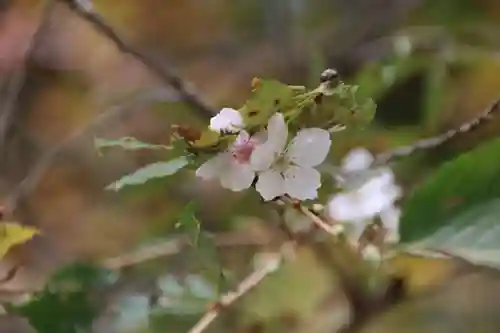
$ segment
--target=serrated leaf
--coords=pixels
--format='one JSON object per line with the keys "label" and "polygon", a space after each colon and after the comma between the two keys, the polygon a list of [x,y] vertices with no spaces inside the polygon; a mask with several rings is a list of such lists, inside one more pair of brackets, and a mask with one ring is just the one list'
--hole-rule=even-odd
{"label": "serrated leaf", "polygon": [[405,202],[401,222],[401,236],[403,242],[412,242],[428,236],[452,221],[452,218],[474,206],[500,196],[500,145],[500,139],[494,139],[469,152],[462,155],[452,161],[446,163],[442,166],[419,187]]}
{"label": "serrated leaf", "polygon": [[169,146],[153,144],[141,141],[135,138],[131,137],[123,137],[117,140],[111,140],[100,138],[94,138],[94,145],[97,150],[100,150],[104,148],[119,147],[126,150],[132,150],[151,149],[155,150],[164,149],[168,150],[173,148]]}
{"label": "serrated leaf", "polygon": [[409,249],[430,249],[434,251],[439,251],[465,259],[476,264],[486,265],[500,269],[500,197],[487,202],[479,204],[471,208],[443,223],[443,227],[439,229],[432,235],[412,245]]}
{"label": "serrated leaf", "polygon": [[251,97],[247,101],[244,106],[240,111],[247,127],[252,127],[262,125],[266,125],[269,118],[276,112],[285,112],[295,107],[293,99],[295,92],[291,87],[276,80],[266,80],[260,79],[256,88],[252,93]]}
{"label": "serrated leaf", "polygon": [[375,116],[377,106],[373,99],[369,98],[359,105],[358,112],[355,113],[353,117],[356,124],[361,127],[364,126],[368,125],[371,123]]}
{"label": "serrated leaf", "polygon": [[119,191],[121,189],[125,186],[130,185],[135,185],[142,184],[152,179],[166,177],[174,174],[184,167],[189,164],[189,160],[185,156],[181,156],[183,157],[176,158],[166,162],[158,162],[147,165],[139,169],[134,172],[123,177],[117,181],[107,186],[106,189],[109,190]]}
{"label": "serrated leaf", "polygon": [[318,113],[324,117],[332,119],[328,122],[331,123],[346,126],[348,130],[353,129],[362,128],[370,124],[375,115],[376,109],[376,104],[372,99],[368,98],[361,103],[355,100],[354,91],[349,88],[345,88],[337,95],[327,96],[326,95]]}
{"label": "serrated leaf", "polygon": [[24,243],[29,240],[33,238],[35,235],[39,234],[39,230],[33,227],[20,225],[21,224],[10,222],[2,222],[0,225],[0,259],[8,252],[11,247]]}

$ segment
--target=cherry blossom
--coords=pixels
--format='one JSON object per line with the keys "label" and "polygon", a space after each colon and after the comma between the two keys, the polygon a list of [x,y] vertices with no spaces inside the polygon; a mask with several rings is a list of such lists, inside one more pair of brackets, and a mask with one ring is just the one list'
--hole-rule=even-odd
{"label": "cherry blossom", "polygon": [[222,187],[235,191],[241,191],[250,187],[256,175],[256,173],[250,165],[250,157],[255,148],[259,143],[257,138],[252,137],[245,131],[240,131],[238,136],[230,148],[226,151],[220,153],[206,162],[198,168],[195,174],[205,180],[218,179]]}
{"label": "cherry blossom", "polygon": [[256,189],[266,201],[285,194],[300,200],[317,198],[317,190],[321,185],[320,173],[314,168],[323,162],[329,151],[331,140],[328,131],[317,128],[311,128],[300,130],[287,146],[288,128],[281,113],[277,113],[270,118],[267,128],[267,140],[262,144],[256,147],[251,156],[251,165],[258,174],[258,180],[256,184]]}
{"label": "cherry blossom", "polygon": [[401,188],[396,184],[394,175],[391,169],[387,167],[383,167],[370,169],[374,159],[372,155],[365,149],[355,149],[349,153],[342,162],[341,172],[337,182],[343,191],[333,196],[327,204],[327,214],[334,220],[348,224],[349,234],[353,239],[358,239],[366,226],[374,217],[379,217],[387,231],[386,242],[396,242],[400,239],[398,233],[400,210],[393,204],[402,194]]}
{"label": "cherry blossom", "polygon": [[219,133],[223,131],[234,132],[241,130],[244,126],[243,119],[241,115],[238,111],[231,108],[223,108],[217,115],[211,118],[209,127],[210,129]]}

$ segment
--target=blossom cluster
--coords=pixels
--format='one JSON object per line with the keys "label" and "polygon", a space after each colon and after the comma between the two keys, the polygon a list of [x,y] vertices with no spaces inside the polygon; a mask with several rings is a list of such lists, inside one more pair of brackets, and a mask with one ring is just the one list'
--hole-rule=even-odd
{"label": "blossom cluster", "polygon": [[336,178],[338,186],[343,190],[331,198],[327,206],[327,213],[332,219],[349,223],[351,237],[356,239],[360,237],[367,224],[371,223],[374,218],[379,218],[387,233],[385,240],[391,243],[399,242],[399,219],[401,212],[394,202],[402,196],[402,190],[396,183],[394,174],[389,167],[373,167],[374,157],[366,149],[358,148],[353,150],[343,159],[340,172]]}
{"label": "blossom cluster", "polygon": [[264,200],[268,201],[283,195],[287,195],[298,200],[315,199],[318,194],[318,190],[321,185],[321,174],[314,168],[324,161],[329,151],[331,143],[330,133],[326,130],[318,128],[301,129],[293,139],[289,140],[288,128],[282,113],[277,112],[270,118],[266,129],[252,135],[242,129],[243,123],[240,113],[236,110],[226,108],[210,120],[210,129],[219,132],[230,132],[239,131],[238,136],[235,141],[227,150],[220,153],[203,164],[197,171],[197,175],[205,180],[218,179],[222,187],[235,191],[239,191],[250,188],[256,179],[255,187]]}
{"label": "blossom cluster", "polygon": [[[206,180],[218,180],[221,186],[232,191],[240,191],[254,187],[266,202],[286,195],[299,201],[318,199],[318,190],[321,186],[321,174],[317,169],[325,160],[331,148],[331,133],[327,130],[317,127],[301,129],[290,139],[289,130],[283,114],[279,112],[273,114],[264,128],[252,134],[246,131],[244,120],[239,111],[229,108],[224,108],[210,120],[210,130],[219,133],[231,133],[237,136],[233,143],[226,149],[212,157],[198,168],[196,175]],[[346,226],[347,233],[351,239],[358,240],[367,226],[379,221],[387,232],[385,241],[393,243],[399,240],[398,228],[400,212],[394,202],[402,196],[401,188],[396,185],[394,174],[389,167],[377,167],[373,165],[374,157],[365,149],[359,148],[351,151],[342,161],[340,171],[336,173],[335,180],[340,192],[333,194],[326,204],[325,215],[330,219]]]}

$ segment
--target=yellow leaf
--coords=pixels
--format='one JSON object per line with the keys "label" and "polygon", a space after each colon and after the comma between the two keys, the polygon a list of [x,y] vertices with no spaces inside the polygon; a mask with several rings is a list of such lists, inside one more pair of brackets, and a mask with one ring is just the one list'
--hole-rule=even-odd
{"label": "yellow leaf", "polygon": [[457,271],[461,271],[463,263],[459,261],[445,258],[432,258],[406,253],[402,253],[388,260],[387,264],[394,271],[394,275],[404,279],[407,296],[417,295],[444,283],[455,275]]}
{"label": "yellow leaf", "polygon": [[39,234],[39,230],[33,227],[20,225],[21,224],[10,222],[0,222],[0,258],[3,258],[10,248],[16,245],[24,243],[29,240],[33,238],[37,234]]}

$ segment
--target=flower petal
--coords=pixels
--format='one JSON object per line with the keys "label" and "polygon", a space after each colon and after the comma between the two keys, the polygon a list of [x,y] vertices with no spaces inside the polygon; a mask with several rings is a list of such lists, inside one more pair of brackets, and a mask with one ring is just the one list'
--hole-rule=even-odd
{"label": "flower petal", "polygon": [[395,243],[399,242],[400,237],[399,232],[399,225],[401,213],[401,210],[393,206],[381,212],[380,215],[381,220],[384,226],[387,231],[386,242],[391,243]]}
{"label": "flower petal", "polygon": [[235,140],[233,144],[233,146],[237,146],[244,145],[248,143],[250,139],[250,137],[249,133],[243,130],[241,130]]}
{"label": "flower petal", "polygon": [[243,119],[241,115],[238,111],[231,108],[223,108],[217,115],[211,118],[209,128],[214,131],[219,132],[226,130],[227,131],[236,131],[244,127]]}
{"label": "flower petal", "polygon": [[330,199],[327,205],[326,211],[329,217],[336,221],[345,222],[362,220],[368,218],[372,217],[372,214],[367,214],[365,209],[360,209],[360,202],[364,199],[356,192],[348,192],[346,193],[341,193],[334,196]]}
{"label": "flower petal", "polygon": [[224,154],[219,154],[208,160],[203,164],[196,170],[196,176],[197,176],[205,180],[210,180],[218,177],[220,170],[223,170],[225,163],[225,159],[230,158],[228,155],[223,153]]}
{"label": "flower petal", "polygon": [[255,171],[261,171],[268,170],[279,155],[275,150],[273,146],[265,143],[256,147],[253,151],[250,157],[250,164]]}
{"label": "flower petal", "polygon": [[284,191],[290,196],[299,200],[314,199],[317,197],[317,190],[321,185],[321,176],[319,172],[313,168],[305,167],[294,166],[290,166],[284,173]]}
{"label": "flower petal", "polygon": [[[252,154],[250,159],[250,163],[255,171],[263,171],[269,169],[273,163],[284,151],[288,134],[288,129],[284,121],[283,115],[280,113],[275,113],[269,121],[266,134],[267,138],[263,144],[257,145]],[[257,142],[262,139],[263,133],[259,133],[256,139]]]}
{"label": "flower petal", "polygon": [[290,161],[297,165],[308,167],[317,166],[323,162],[328,154],[331,143],[330,135],[328,131],[317,128],[310,128],[299,131],[288,147],[286,155]]}
{"label": "flower petal", "polygon": [[255,173],[252,169],[249,164],[242,164],[232,161],[225,170],[220,171],[220,176],[221,186],[227,189],[234,191],[241,191],[250,187],[255,177]]}
{"label": "flower petal", "polygon": [[266,144],[268,144],[278,153],[282,153],[285,148],[288,136],[288,128],[284,120],[283,114],[279,113],[275,113],[269,120],[267,128],[267,140]]}
{"label": "flower petal", "polygon": [[362,202],[363,209],[370,211],[374,214],[378,214],[385,209],[393,205],[395,201],[400,197],[402,193],[401,188],[394,183],[394,176],[392,172],[385,172],[371,179],[357,190],[362,197],[363,204]]}
{"label": "flower petal", "polygon": [[266,202],[273,199],[284,194],[284,180],[280,173],[275,170],[271,169],[263,172],[259,173],[258,178],[256,185],[256,189],[261,195]]}
{"label": "flower petal", "polygon": [[363,170],[368,169],[373,162],[374,158],[371,153],[367,150],[363,148],[357,148],[352,150],[347,154],[342,161],[341,167],[344,172],[354,172]]}

